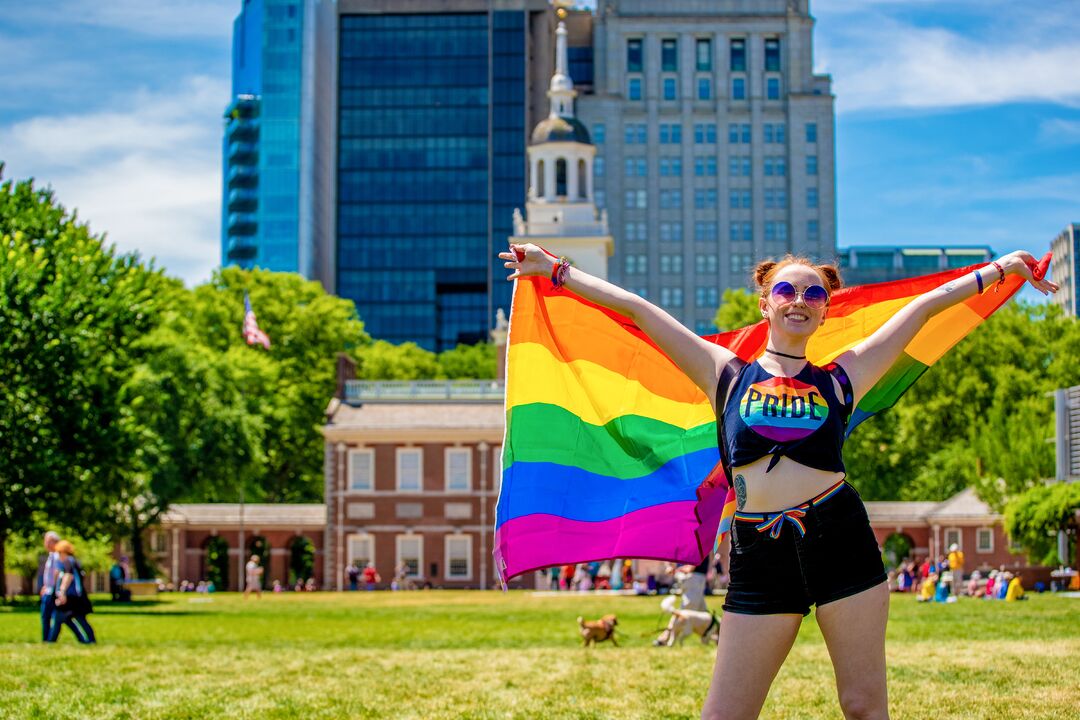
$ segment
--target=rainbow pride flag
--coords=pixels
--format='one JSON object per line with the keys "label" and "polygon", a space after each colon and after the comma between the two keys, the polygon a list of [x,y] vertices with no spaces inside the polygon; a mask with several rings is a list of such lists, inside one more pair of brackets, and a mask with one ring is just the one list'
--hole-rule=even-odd
{"label": "rainbow pride flag", "polygon": [[[531,277],[517,280],[511,309],[507,355],[506,418],[501,489],[497,508],[494,558],[503,581],[526,572],[550,566],[615,558],[646,558],[698,564],[730,522],[735,500],[719,462],[715,417],[707,398],[649,338],[628,319],[562,289],[554,290],[547,278]],[[948,350],[1017,293],[1024,280],[1010,275],[998,290],[990,289],[935,316],[907,346],[903,355],[860,402],[849,423],[848,433],[866,418],[893,405],[908,387]],[[834,293],[828,318],[806,347],[809,361],[822,365],[861,342],[914,298],[978,267],[973,266],[915,278],[843,289]],[[764,351],[768,329],[764,321],[745,328],[708,337],[750,362]]]}

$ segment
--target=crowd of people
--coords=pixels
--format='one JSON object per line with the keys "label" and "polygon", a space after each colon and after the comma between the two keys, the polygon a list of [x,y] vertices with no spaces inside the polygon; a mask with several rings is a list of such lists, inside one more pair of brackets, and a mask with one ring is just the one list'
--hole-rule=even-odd
{"label": "crowd of people", "polygon": [[97,638],[86,616],[93,611],[85,583],[85,574],[77,558],[74,545],[69,541],[61,539],[58,533],[51,531],[44,534],[43,543],[46,554],[39,576],[40,609],[43,641],[52,643],[58,640],[63,627],[67,626],[80,644],[94,644]]}
{"label": "crowd of people", "polygon": [[[346,575],[349,591],[359,591],[362,586],[365,591],[375,591],[383,579],[372,562],[368,562],[362,565],[355,561],[346,567]],[[390,591],[399,591],[425,589],[430,589],[434,587],[430,580],[417,573],[413,573],[411,568],[407,563],[401,562],[395,567],[393,576],[389,585]]]}
{"label": "crowd of people", "polygon": [[635,575],[632,559],[616,559],[551,567],[544,571],[549,580],[548,589],[555,591],[574,591],[583,592],[607,590],[618,591],[632,591],[637,594],[667,594],[680,581],[702,582],[703,588],[711,577],[711,590],[726,587],[727,578],[718,554],[704,560],[697,568],[693,566],[679,566],[674,563],[665,563],[657,572],[639,576]]}
{"label": "crowd of people", "polygon": [[1024,599],[1024,589],[1020,577],[1002,567],[997,570],[991,570],[984,576],[978,569],[965,577],[964,570],[964,555],[954,543],[950,548],[948,555],[939,555],[936,560],[928,556],[924,558],[905,558],[889,575],[890,588],[895,592],[910,592],[915,594],[917,601],[947,603],[956,602],[959,596],[1015,601]]}

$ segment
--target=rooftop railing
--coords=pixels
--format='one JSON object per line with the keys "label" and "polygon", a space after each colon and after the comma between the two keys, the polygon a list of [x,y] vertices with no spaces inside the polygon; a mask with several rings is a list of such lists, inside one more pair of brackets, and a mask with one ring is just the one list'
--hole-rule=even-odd
{"label": "rooftop railing", "polygon": [[503,402],[505,389],[503,380],[433,380],[411,381],[381,381],[347,380],[345,386],[345,402],[352,405],[367,403],[425,403],[448,402],[480,403]]}

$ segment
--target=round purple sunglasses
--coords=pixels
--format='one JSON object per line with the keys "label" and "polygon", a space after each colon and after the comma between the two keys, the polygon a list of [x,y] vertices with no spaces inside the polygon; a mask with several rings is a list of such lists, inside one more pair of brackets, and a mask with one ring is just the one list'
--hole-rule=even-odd
{"label": "round purple sunglasses", "polygon": [[770,295],[778,305],[792,304],[801,295],[806,306],[813,309],[821,309],[829,303],[829,293],[824,287],[815,284],[809,286],[800,292],[788,281],[779,281],[771,288]]}

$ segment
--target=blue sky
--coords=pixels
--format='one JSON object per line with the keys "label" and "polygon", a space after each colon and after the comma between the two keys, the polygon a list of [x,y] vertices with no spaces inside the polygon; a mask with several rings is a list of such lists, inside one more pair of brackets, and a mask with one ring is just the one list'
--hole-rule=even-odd
{"label": "blue sky", "polygon": [[[1067,222],[1080,220],[1080,18],[1075,0],[903,0],[810,0],[815,30],[815,71],[832,73],[837,102],[838,221],[840,245],[986,243],[1000,253],[1021,247],[1040,255]],[[231,25],[241,0],[57,0],[47,3],[0,0],[0,54],[6,61],[0,77],[0,161],[6,161],[5,177],[34,177],[55,187],[62,201],[124,250],[137,250],[191,284],[206,279],[219,260],[220,146],[221,114],[228,101]]]}

